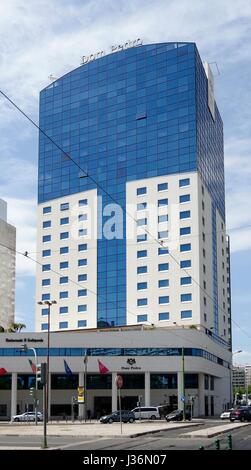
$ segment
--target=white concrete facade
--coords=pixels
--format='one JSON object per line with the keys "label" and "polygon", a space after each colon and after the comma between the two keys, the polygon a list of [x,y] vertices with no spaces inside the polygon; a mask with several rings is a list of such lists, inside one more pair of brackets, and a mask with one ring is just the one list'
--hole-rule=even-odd
{"label": "white concrete facade", "polygon": [[6,329],[14,320],[15,298],[15,281],[16,259],[15,253],[16,245],[16,228],[8,223],[7,222],[7,206],[6,202],[0,199],[0,241],[1,245],[0,254],[0,263],[1,267],[0,274],[0,295],[1,299],[0,308],[0,325]]}
{"label": "white concrete facade", "polygon": [[[102,409],[102,403],[106,402],[107,407],[113,410],[117,409],[117,393],[115,381],[117,373],[125,377],[131,377],[130,386],[121,388],[122,399],[135,406],[140,394],[142,406],[170,405],[179,406],[183,379],[181,349],[184,348],[184,373],[196,376],[196,386],[192,387],[192,382],[185,390],[186,403],[189,403],[190,397],[194,396],[194,416],[217,415],[230,404],[230,370],[231,353],[217,344],[201,330],[179,327],[159,328],[132,326],[123,329],[115,328],[107,330],[89,330],[50,333],[50,381],[49,402],[51,406],[50,415],[54,416],[56,408],[60,408],[61,415],[67,414],[66,409],[70,410],[72,397],[77,395],[77,387],[84,384],[84,358],[87,353],[87,376],[94,374],[96,382],[87,389],[86,406],[95,417],[98,409]],[[46,362],[47,346],[47,333],[20,333],[18,334],[1,334],[0,339],[0,366],[8,372],[0,381],[0,419],[9,419],[11,415],[33,406],[33,399],[29,395],[28,386],[22,388],[23,378],[32,375],[29,359],[34,362],[33,350],[28,350],[27,354],[20,353],[18,348],[23,344],[35,348],[40,362]],[[64,366],[64,359],[76,377],[76,388],[62,387],[55,387],[55,376],[67,377]],[[110,386],[105,388],[94,386],[103,378],[110,379]],[[100,374],[98,361],[100,360],[109,371],[105,374]],[[168,374],[176,378],[176,387],[165,381]],[[42,409],[42,391],[38,390],[39,408]],[[141,387],[134,386],[134,381],[141,376]],[[156,374],[160,379],[160,386],[153,385]],[[82,404],[78,410],[79,416],[83,416]]]}
{"label": "white concrete facade", "polygon": [[[37,235],[37,262],[38,260],[36,279],[36,300],[40,301],[44,299],[56,300],[58,304],[51,307],[50,330],[60,330],[60,324],[67,323],[66,329],[75,329],[79,327],[79,322],[84,321],[87,328],[96,328],[97,320],[96,298],[97,291],[97,190],[92,190],[80,193],[49,201],[38,206]],[[36,330],[41,332],[42,324],[47,324],[46,306],[36,305]],[[43,272],[43,266],[47,265],[49,269]],[[50,284],[42,285],[47,279]],[[82,206],[79,201],[85,201]],[[65,253],[60,251],[63,247]],[[78,277],[82,275],[83,281]]]}

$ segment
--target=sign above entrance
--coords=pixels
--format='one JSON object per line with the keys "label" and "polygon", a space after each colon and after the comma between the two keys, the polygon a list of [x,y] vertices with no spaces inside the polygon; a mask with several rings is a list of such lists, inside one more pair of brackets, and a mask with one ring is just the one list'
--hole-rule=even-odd
{"label": "sign above entrance", "polygon": [[[129,48],[141,46],[143,43],[142,39],[138,38],[137,39],[132,41],[128,40],[123,44],[119,44],[111,46],[110,51],[111,52],[117,52],[123,50],[125,50]],[[81,56],[82,64],[86,64],[95,60],[99,58],[104,57],[107,53],[103,50],[102,50],[88,56]]]}
{"label": "sign above entrance", "polygon": [[121,370],[141,370],[141,367],[137,366],[136,363],[136,359],[134,358],[128,358],[127,361],[126,361],[128,365],[123,365],[121,366]]}

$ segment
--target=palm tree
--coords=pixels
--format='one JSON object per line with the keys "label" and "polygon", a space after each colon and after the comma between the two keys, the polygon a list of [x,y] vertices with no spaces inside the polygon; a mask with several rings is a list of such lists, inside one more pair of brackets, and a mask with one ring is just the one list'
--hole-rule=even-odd
{"label": "palm tree", "polygon": [[24,328],[26,328],[26,325],[22,323],[19,323],[11,322],[7,330],[9,332],[18,332],[18,333]]}

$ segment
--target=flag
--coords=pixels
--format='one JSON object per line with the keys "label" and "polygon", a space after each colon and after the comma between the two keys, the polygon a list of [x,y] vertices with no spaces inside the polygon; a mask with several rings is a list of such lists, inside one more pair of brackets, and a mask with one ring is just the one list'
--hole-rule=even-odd
{"label": "flag", "polygon": [[69,375],[73,375],[73,374],[69,366],[65,360],[64,361],[64,365],[66,374]]}
{"label": "flag", "polygon": [[109,372],[109,370],[99,359],[98,362],[99,370],[100,374],[105,374],[105,373]]}
{"label": "flag", "polygon": [[7,370],[4,368],[0,368],[0,376],[7,374]]}
{"label": "flag", "polygon": [[29,363],[31,367],[33,373],[36,374],[37,370],[36,366],[29,358]]}

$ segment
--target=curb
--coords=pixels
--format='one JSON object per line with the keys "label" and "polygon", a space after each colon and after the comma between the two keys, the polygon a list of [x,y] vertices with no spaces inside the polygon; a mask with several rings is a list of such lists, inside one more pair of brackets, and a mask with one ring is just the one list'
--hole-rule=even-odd
{"label": "curb", "polygon": [[178,437],[187,438],[209,438],[214,437],[218,435],[224,434],[236,430],[234,429],[239,429],[243,427],[245,427],[251,424],[251,423],[240,423],[240,424],[234,427],[226,429],[224,429],[220,431],[215,430],[212,432],[210,433],[209,431],[206,435],[205,433],[192,435],[191,433],[182,434]]}

